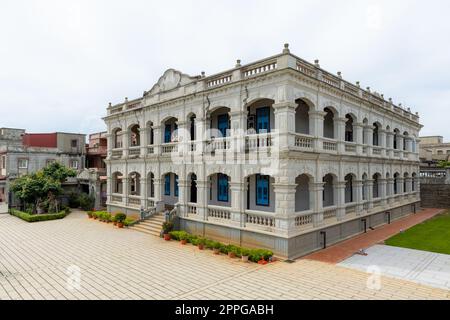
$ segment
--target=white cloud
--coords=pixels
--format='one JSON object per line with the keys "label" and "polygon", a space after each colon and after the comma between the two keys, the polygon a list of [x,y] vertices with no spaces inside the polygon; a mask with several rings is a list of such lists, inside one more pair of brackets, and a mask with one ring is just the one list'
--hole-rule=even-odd
{"label": "white cloud", "polygon": [[443,119],[448,103],[450,42],[445,39],[450,31],[447,15],[450,5],[447,1],[386,0],[350,1],[211,1],[199,0],[177,1],[86,1],[68,2],[44,0],[36,1],[2,0],[0,6],[0,126],[24,127],[29,131],[84,131],[88,133],[103,129],[102,117],[105,113],[108,102],[121,102],[126,95],[131,98],[140,96],[144,90],[148,90],[167,68],[173,67],[190,74],[198,74],[202,71],[211,74],[232,67],[238,57],[244,63],[280,52],[284,43],[289,41],[292,52],[310,61],[319,58],[322,66],[332,72],[342,71],[345,78],[351,81],[357,81],[385,94],[421,113],[425,134],[441,134],[450,138],[450,128]]}

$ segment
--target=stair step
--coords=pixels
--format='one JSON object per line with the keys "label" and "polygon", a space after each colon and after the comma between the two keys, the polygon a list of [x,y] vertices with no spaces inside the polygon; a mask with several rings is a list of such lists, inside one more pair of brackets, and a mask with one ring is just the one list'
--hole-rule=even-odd
{"label": "stair step", "polygon": [[158,232],[150,231],[142,229],[132,229],[134,230],[138,232],[139,232],[150,235],[158,237],[160,236],[160,233]]}
{"label": "stair step", "polygon": [[150,230],[159,231],[157,232],[161,231],[161,226],[156,226],[142,225],[138,224],[132,227],[138,229]]}

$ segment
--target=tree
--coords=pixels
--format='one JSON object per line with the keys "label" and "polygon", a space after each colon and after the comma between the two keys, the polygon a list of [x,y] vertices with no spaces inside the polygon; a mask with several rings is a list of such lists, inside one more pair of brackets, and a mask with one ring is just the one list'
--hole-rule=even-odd
{"label": "tree", "polygon": [[66,181],[68,177],[72,177],[76,176],[76,171],[66,167],[58,163],[52,163],[43,169],[31,174],[21,176],[12,183],[11,189],[18,198],[24,203],[32,206],[32,212],[34,213],[41,209],[45,200],[47,205],[48,203],[49,211],[57,211],[58,207],[57,197],[62,193],[62,183]]}
{"label": "tree", "polygon": [[450,168],[450,161],[446,161],[442,160],[443,161],[439,161],[438,166],[438,167],[443,168]]}

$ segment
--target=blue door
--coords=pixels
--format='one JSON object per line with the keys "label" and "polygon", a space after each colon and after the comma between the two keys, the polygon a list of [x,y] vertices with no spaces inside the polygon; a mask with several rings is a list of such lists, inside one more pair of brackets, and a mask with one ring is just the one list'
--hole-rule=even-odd
{"label": "blue door", "polygon": [[218,180],[217,197],[218,199],[217,200],[221,202],[228,202],[228,178],[226,175],[222,174],[218,174]]}
{"label": "blue door", "polygon": [[270,177],[268,176],[256,175],[256,205],[263,206],[269,206],[269,181]]}
{"label": "blue door", "polygon": [[170,196],[170,174],[166,174],[165,176],[165,180],[164,187],[165,193],[163,193],[167,196]]}
{"label": "blue door", "polygon": [[178,197],[178,190],[179,192],[178,185],[178,177],[179,176],[175,175],[175,196]]}
{"label": "blue door", "polygon": [[170,143],[171,141],[171,126],[170,124],[166,124],[165,127],[164,138],[164,142],[166,143]]}
{"label": "blue door", "polygon": [[266,133],[270,132],[270,120],[269,107],[263,107],[265,108],[260,108],[256,110],[256,127],[257,133]]}
{"label": "blue door", "polygon": [[227,136],[227,131],[229,128],[229,119],[228,114],[218,115],[218,129],[221,133],[223,138]]}

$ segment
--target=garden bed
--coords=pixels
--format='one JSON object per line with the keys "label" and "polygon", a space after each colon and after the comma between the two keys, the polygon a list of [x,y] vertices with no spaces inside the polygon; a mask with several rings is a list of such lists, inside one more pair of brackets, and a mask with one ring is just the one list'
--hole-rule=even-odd
{"label": "garden bed", "polygon": [[10,213],[10,214],[28,222],[36,222],[45,221],[56,220],[65,218],[68,214],[69,213],[65,210],[58,213],[35,214],[31,214],[26,212],[23,212],[18,210],[12,209]]}

